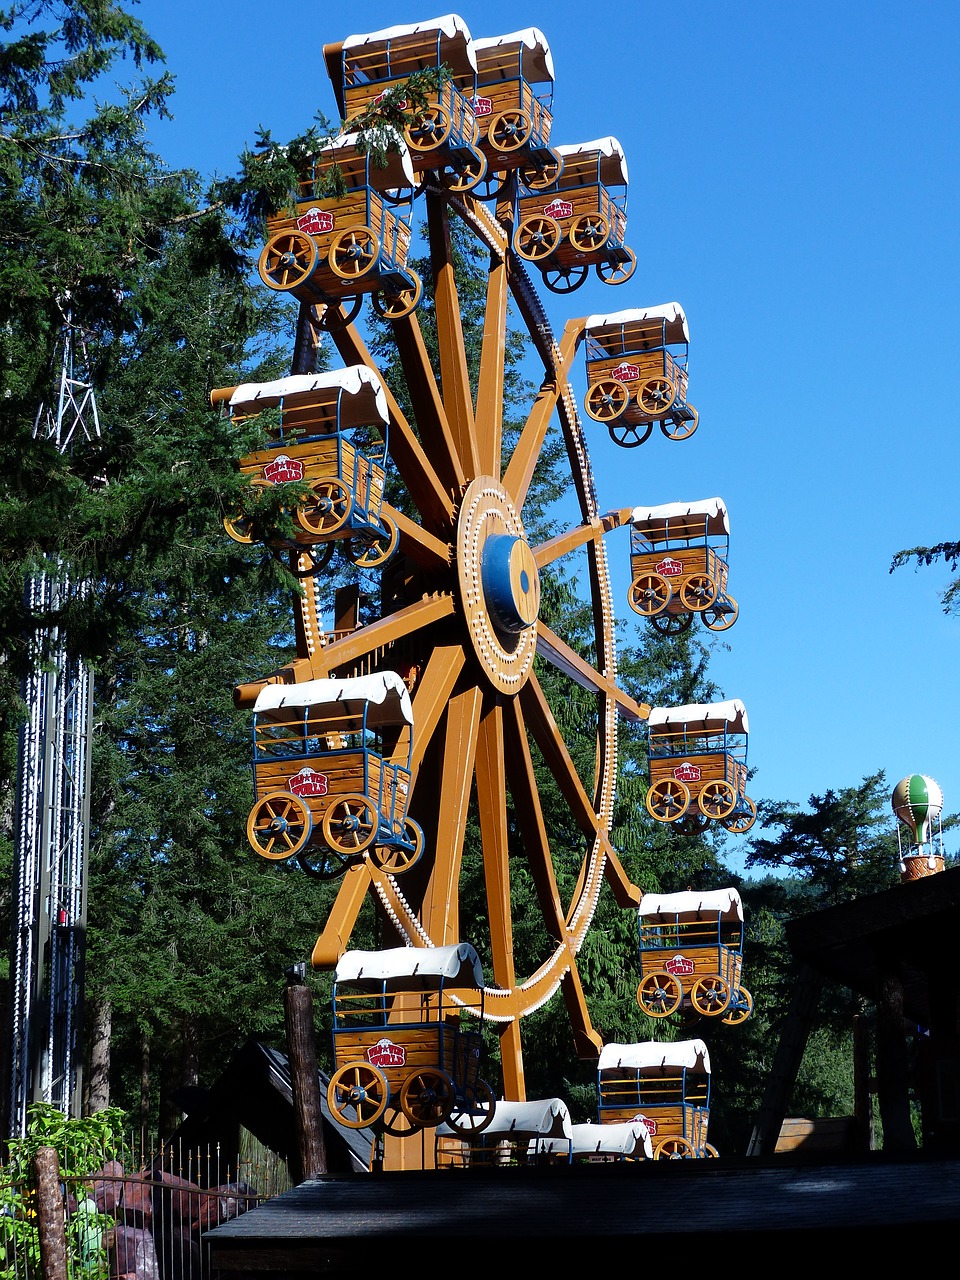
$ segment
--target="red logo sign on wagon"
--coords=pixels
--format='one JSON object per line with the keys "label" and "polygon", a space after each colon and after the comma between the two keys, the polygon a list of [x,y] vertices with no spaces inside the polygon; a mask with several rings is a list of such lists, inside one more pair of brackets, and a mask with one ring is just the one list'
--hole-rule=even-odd
{"label": "red logo sign on wagon", "polygon": [[672,557],[666,557],[655,566],[655,570],[658,574],[668,577],[680,575],[683,571],[683,563]]}
{"label": "red logo sign on wagon", "polygon": [[297,226],[299,230],[311,235],[316,235],[332,231],[334,226],[334,218],[331,212],[313,207],[297,218]]}
{"label": "red logo sign on wagon", "polygon": [[570,202],[557,199],[544,207],[543,211],[544,215],[557,219],[569,218],[573,213],[573,206]]}
{"label": "red logo sign on wagon", "polygon": [[688,762],[685,762],[673,769],[673,774],[674,778],[683,782],[699,782],[701,779],[701,768]]}
{"label": "red logo sign on wagon", "polygon": [[665,963],[665,970],[674,977],[687,976],[691,975],[694,971],[694,962],[690,959],[679,953]]}
{"label": "red logo sign on wagon", "polygon": [[490,115],[492,111],[492,99],[482,96],[477,96],[472,99],[472,103],[474,114],[478,117]]}
{"label": "red logo sign on wagon", "polygon": [[292,458],[285,454],[281,454],[262,468],[263,477],[272,484],[276,484],[302,480],[304,475],[304,467],[301,460]]}
{"label": "red logo sign on wagon", "polygon": [[373,1045],[369,1046],[365,1052],[365,1057],[370,1064],[382,1069],[402,1067],[405,1065],[406,1051],[404,1046],[395,1043],[384,1037]]}
{"label": "red logo sign on wagon", "polygon": [[[386,90],[372,100],[372,105],[375,106],[383,102],[386,96]],[[406,110],[408,104],[405,98],[395,104],[399,110]]]}
{"label": "red logo sign on wagon", "polygon": [[634,381],[639,379],[641,370],[637,365],[624,361],[611,370],[611,377],[621,382],[627,382]]}
{"label": "red logo sign on wagon", "polygon": [[288,788],[294,794],[301,797],[318,796],[326,795],[328,790],[328,776],[306,766],[288,780]]}
{"label": "red logo sign on wagon", "polygon": [[657,1122],[639,1113],[633,1117],[633,1122],[643,1124],[647,1130],[650,1137],[656,1136],[657,1132]]}

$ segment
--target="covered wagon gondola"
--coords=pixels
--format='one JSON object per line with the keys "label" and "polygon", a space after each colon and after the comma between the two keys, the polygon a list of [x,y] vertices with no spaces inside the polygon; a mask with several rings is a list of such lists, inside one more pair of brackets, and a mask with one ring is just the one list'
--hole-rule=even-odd
{"label": "covered wagon gondola", "polygon": [[456,1132],[478,1133],[493,1115],[493,1093],[480,1076],[482,1045],[478,1019],[483,1017],[483,971],[478,955],[469,943],[434,948],[400,948],[381,951],[347,951],[336,965],[333,990],[333,1046],[335,1067],[326,1092],[331,1111],[341,1123],[356,1129],[377,1125],[398,1136],[447,1123]]}
{"label": "covered wagon gondola", "polygon": [[591,264],[601,280],[608,284],[621,284],[632,276],[637,260],[625,243],[628,167],[620,143],[613,136],[582,144],[555,148],[564,165],[556,183],[542,191],[520,185],[516,205],[516,225],[512,243],[517,254],[541,270],[545,285],[555,293],[569,293],[584,284]]}
{"label": "covered wagon gondola", "polygon": [[675,503],[633,509],[631,523],[631,584],[628,595],[629,606],[663,634],[677,634],[686,630],[697,615],[710,630],[723,631],[731,627],[738,617],[738,603],[727,591],[730,526],[728,512],[722,499],[716,497],[692,503]]}
{"label": "covered wagon gondola", "polygon": [[748,720],[743,702],[737,699],[711,704],[692,704],[671,708],[653,708],[647,720],[649,783],[645,807],[657,821],[673,822],[691,813],[705,820],[717,820],[729,831],[740,834],[751,828],[756,818],[756,805],[745,793],[747,773]]}
{"label": "covered wagon gondola", "polygon": [[368,854],[383,869],[397,874],[413,865],[423,850],[423,832],[407,814],[413,721],[409,692],[400,675],[390,671],[346,679],[317,679],[294,685],[270,684],[260,689],[254,706],[253,769],[256,799],[247,822],[247,837],[254,851],[273,862],[296,858],[304,869],[326,879],[346,869],[349,862]]}
{"label": "covered wagon gondola", "polygon": [[571,1135],[571,1163],[590,1163],[631,1162],[653,1158],[653,1148],[650,1133],[645,1123],[636,1121],[600,1124],[586,1122],[573,1125]]}
{"label": "covered wagon gondola", "polygon": [[572,1123],[567,1105],[560,1097],[526,1101],[498,1101],[490,1106],[491,1114],[485,1117],[485,1123],[472,1134],[465,1133],[466,1121],[454,1116],[453,1121],[437,1129],[438,1164],[443,1167],[498,1167],[516,1165],[559,1163],[567,1164],[570,1160]]}
{"label": "covered wagon gondola", "polygon": [[397,137],[396,148],[377,158],[363,148],[356,133],[347,133],[320,145],[300,177],[296,208],[267,217],[267,241],[260,255],[258,269],[262,281],[276,291],[290,293],[301,302],[335,307],[328,328],[343,324],[358,315],[364,295],[371,294],[374,308],[383,318],[399,319],[413,311],[422,296],[422,281],[407,264],[416,176],[407,146]]}
{"label": "covered wagon gondola", "polygon": [[596,421],[606,424],[612,440],[625,447],[634,447],[646,441],[657,422],[666,438],[677,440],[689,438],[698,426],[698,411],[687,402],[689,338],[688,322],[680,305],[672,302],[656,306],[588,317],[585,330],[585,352],[588,387],[584,402],[586,413]]}
{"label": "covered wagon gondola", "polygon": [[[352,35],[342,42],[324,46],[324,58],[338,105],[345,121],[354,122],[376,105],[386,91],[401,86],[418,72],[434,72],[435,86],[426,88],[426,103],[413,111],[414,118],[405,125],[405,138],[417,174],[447,169],[446,181],[455,191],[470,191],[486,175],[486,160],[476,144],[480,133],[472,104],[477,91],[477,64],[473,41],[465,22],[454,13],[419,23],[394,26],[372,33]],[[401,97],[396,105],[406,108],[406,101]]]}
{"label": "covered wagon gondola", "polygon": [[705,1017],[721,1017],[725,1024],[739,1024],[751,1015],[753,999],[742,981],[744,921],[741,897],[735,887],[712,891],[685,891],[669,894],[644,894],[638,912],[641,977],[636,996],[641,1009],[650,1016],[661,1018],[683,1009]]}
{"label": "covered wagon gondola", "polygon": [[[213,391],[211,401],[228,405],[231,418],[238,426],[258,418],[268,445],[239,459],[240,470],[255,486],[266,487],[288,483],[309,486],[309,495],[294,503],[291,512],[295,530],[292,541],[272,544],[310,551],[314,571],[328,562],[336,544],[345,545],[349,557],[361,568],[377,568],[390,558],[398,545],[399,531],[393,519],[382,512],[386,467],[389,416],[383,387],[377,374],[363,365],[316,374],[294,375],[267,383],[249,384]],[[254,540],[254,529],[249,517],[229,515],[223,522],[230,537],[244,545]]]}
{"label": "covered wagon gondola", "polygon": [[715,1156],[716,1152],[707,1142],[710,1099],[710,1060],[707,1048],[702,1040],[695,1039],[675,1043],[645,1042],[630,1044],[613,1043],[603,1046],[598,1063],[598,1119],[601,1124],[618,1124],[631,1121],[641,1122],[649,1131],[655,1160]]}

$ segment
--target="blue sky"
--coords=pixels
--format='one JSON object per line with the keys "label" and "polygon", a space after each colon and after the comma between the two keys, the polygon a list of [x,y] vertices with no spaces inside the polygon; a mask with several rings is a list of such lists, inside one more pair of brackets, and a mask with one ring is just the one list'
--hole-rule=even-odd
{"label": "blue sky", "polygon": [[[960,59],[960,6],[930,0],[783,4],[762,0],[619,5],[592,11],[571,3],[490,3],[457,7],[477,38],[538,25],[550,42],[557,70],[553,142],[573,144],[613,133],[624,146],[630,169],[627,241],[639,258],[632,281],[613,290],[594,280],[569,298],[544,294],[556,329],[569,317],[678,300],[691,326],[689,399],[700,410],[700,429],[688,442],[668,442],[658,434],[639,450],[620,451],[598,426],[590,447],[602,504],[611,507],[723,496],[732,515],[730,587],[742,610],[711,665],[725,696],[742,698],[750,714],[754,797],[799,800],[885,768],[890,783],[915,770],[939,779],[950,811],[960,809],[960,702],[955,671],[960,621],[944,617],[937,596],[949,579],[944,568],[887,572],[894,551],[960,536],[957,506],[958,265],[957,66]],[[336,116],[321,47],[348,34],[433,17],[439,10],[370,2],[361,7],[217,0],[146,0],[136,9],[178,78],[173,121],[155,127],[155,143],[170,164],[227,174],[261,123],[280,140],[304,129],[318,109]],[[608,537],[619,614],[627,619],[628,535],[623,530]]]}

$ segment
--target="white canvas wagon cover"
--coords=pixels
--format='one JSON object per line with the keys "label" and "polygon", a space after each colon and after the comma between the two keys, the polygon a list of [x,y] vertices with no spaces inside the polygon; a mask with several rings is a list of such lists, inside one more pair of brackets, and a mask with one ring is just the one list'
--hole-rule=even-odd
{"label": "white canvas wagon cover", "polygon": [[340,395],[340,420],[343,427],[363,425],[388,424],[389,417],[384,389],[377,372],[365,366],[356,365],[321,373],[292,375],[265,383],[242,384],[235,389],[229,402],[231,408],[243,407],[248,413],[276,406],[282,402],[290,408],[315,399],[318,392],[328,391]]}
{"label": "white canvas wagon cover", "polygon": [[659,320],[666,321],[665,339],[668,344],[684,342],[689,343],[689,335],[688,324],[682,307],[675,301],[642,309],[630,309],[604,315],[597,314],[589,316],[586,321],[585,332],[588,337],[614,336],[616,332],[627,326],[635,324],[640,325]]}
{"label": "white canvas wagon cover", "polygon": [[254,705],[254,713],[275,723],[299,719],[305,707],[317,708],[321,717],[325,708],[333,716],[351,715],[361,716],[366,708],[368,728],[374,729],[388,725],[413,724],[412,707],[408,690],[401,676],[390,671],[343,679],[320,679],[294,684],[269,684],[260,689]]}
{"label": "white canvas wagon cover", "polygon": [[638,1158],[642,1156],[648,1159],[653,1159],[652,1141],[646,1125],[641,1121],[631,1121],[612,1124],[582,1123],[572,1126],[572,1155],[609,1154]]}
{"label": "white canvas wagon cover", "polygon": [[[418,180],[413,167],[409,149],[403,136],[391,129],[395,149],[384,150],[384,164],[375,163],[371,156],[367,174],[370,186],[377,191],[397,191],[405,187],[415,188]],[[320,150],[338,153],[334,158],[335,163],[342,162],[364,153],[357,145],[359,133],[350,132],[325,141],[320,146]]]}
{"label": "white canvas wagon cover", "polygon": [[[564,179],[576,174],[578,168],[582,171],[583,163],[599,163],[599,181],[608,186],[628,184],[627,162],[620,143],[616,138],[609,136],[581,144],[561,145],[554,149],[564,158],[565,170],[561,176],[560,187],[565,185]],[[578,185],[575,178],[573,185]],[[582,162],[578,167],[577,161]]]}
{"label": "white canvas wagon cover", "polygon": [[[505,54],[513,54],[514,58],[504,58],[501,69],[503,79],[511,78],[514,74],[515,56],[519,52],[521,74],[531,84],[555,79],[553,59],[546,38],[539,29],[533,27],[500,36],[478,39],[474,40],[474,48],[478,53],[501,48]],[[480,82],[481,87],[491,82],[483,77]],[[482,77],[488,69],[485,65]]]}
{"label": "white canvas wagon cover", "polygon": [[707,534],[717,536],[730,533],[729,515],[724,502],[719,496],[692,502],[678,502],[649,507],[638,506],[633,509],[630,522],[640,531],[652,535],[662,530],[659,537],[651,537],[652,541],[665,540],[670,535],[669,522],[682,522],[687,518],[705,520]]}
{"label": "white canvas wagon cover", "polygon": [[498,1135],[505,1139],[523,1141],[539,1138],[571,1139],[571,1119],[567,1105],[561,1097],[521,1102],[513,1101],[498,1101],[495,1107],[493,1120],[483,1131],[484,1142],[492,1135]]}
{"label": "white canvas wagon cover", "polygon": [[652,708],[647,722],[650,729],[661,726],[686,727],[704,731],[725,729],[731,733],[749,733],[747,714],[743,703],[738,698],[711,704],[691,704],[670,708]]}
{"label": "white canvas wagon cover", "polygon": [[378,988],[384,983],[395,982],[404,989],[416,986],[432,989],[444,982],[456,986],[483,987],[483,972],[479,956],[471,944],[464,942],[436,948],[403,947],[377,951],[347,951],[338,961],[334,977],[336,983],[370,983]]}
{"label": "white canvas wagon cover", "polygon": [[737,889],[732,888],[703,892],[689,890],[670,894],[644,894],[638,909],[638,916],[643,919],[664,915],[674,918],[680,916],[698,917],[703,914],[717,914],[725,919],[743,921],[742,899]]}
{"label": "white canvas wagon cover", "polygon": [[628,1044],[612,1043],[604,1046],[599,1056],[598,1071],[627,1068],[638,1070],[643,1073],[654,1074],[662,1070],[685,1069],[710,1074],[709,1054],[706,1044],[699,1039],[669,1043],[651,1041]]}
{"label": "white canvas wagon cover", "polygon": [[455,14],[449,14],[417,23],[392,26],[372,33],[350,35],[343,41],[342,48],[344,52],[362,49],[367,52],[382,46],[385,51],[387,46],[402,42],[406,53],[423,47],[423,68],[446,64],[454,74],[462,74],[466,69],[476,72],[476,61],[471,33],[463,19]]}

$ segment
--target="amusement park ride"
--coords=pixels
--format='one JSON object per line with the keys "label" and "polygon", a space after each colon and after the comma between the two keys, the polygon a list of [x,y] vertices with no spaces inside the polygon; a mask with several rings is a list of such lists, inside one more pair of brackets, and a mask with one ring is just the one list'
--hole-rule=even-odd
{"label": "amusement park ride", "polygon": [[[738,608],[726,591],[728,519],[722,501],[606,511],[600,505],[571,379],[581,345],[587,360],[586,411],[620,447],[640,445],[657,424],[671,441],[691,437],[699,419],[687,400],[687,320],[677,304],[568,320],[557,338],[527,270],[534,265],[550,291],[564,296],[582,285],[591,266],[608,286],[629,282],[637,261],[625,243],[627,164],[616,138],[559,147],[551,139],[552,62],[546,39],[535,29],[474,41],[461,18],[450,16],[328,44],[324,56],[345,127],[303,170],[295,206],[270,219],[259,271],[264,284],[301,302],[292,376],[266,385],[219,389],[211,396],[237,419],[268,409],[262,447],[239,462],[253,490],[290,483],[290,536],[263,535],[303,584],[294,601],[298,656],[285,668],[236,687],[235,702],[253,713],[255,801],[246,832],[256,853],[340,884],[311,961],[335,973],[332,1109],[345,1124],[384,1136],[387,1167],[420,1167],[434,1152],[404,1137],[438,1129],[470,1146],[505,1123],[481,1074],[476,1018],[499,1028],[505,1100],[525,1102],[521,1021],[561,990],[580,1056],[600,1061],[598,1122],[617,1133],[583,1135],[583,1152],[625,1158],[714,1155],[706,1140],[710,1058],[704,1044],[605,1046],[592,1025],[576,963],[605,882],[622,908],[640,911],[642,947],[657,933],[654,970],[644,961],[640,1006],[660,1017],[680,1007],[732,1024],[750,1015],[750,996],[740,984],[741,911],[734,890],[679,904],[661,896],[651,916],[610,843],[619,717],[649,726],[653,818],[669,823],[690,811],[739,833],[756,815],[744,791],[746,714],[740,702],[650,711],[618,685],[605,534],[624,527],[633,531],[631,606],[668,634],[686,629],[696,612],[714,630],[731,625]],[[531,537],[526,510],[555,414],[562,434],[569,490],[579,505],[579,520],[553,537]],[[581,556],[590,593],[591,634],[582,653],[540,617],[541,577],[572,552]],[[377,169],[351,122],[424,70],[439,84],[411,116],[386,169]],[[543,369],[542,384],[514,443],[503,432],[507,304],[512,301]],[[456,219],[490,259],[478,370],[472,385],[450,236]],[[325,631],[325,568],[338,544],[361,573],[379,576],[379,617]],[[535,886],[543,953],[533,973],[515,971],[510,871],[518,863]],[[376,313],[390,323],[412,410],[404,410],[354,324],[367,294]],[[435,370],[418,319],[423,285],[407,264],[412,218],[425,212],[438,352]],[[371,898],[391,948],[375,953],[349,950],[359,912]],[[461,902],[467,849],[480,844],[485,911]],[[321,334],[335,346],[344,368],[320,375],[311,372]],[[238,542],[260,540],[256,520],[240,512],[224,522]],[[485,915],[489,984],[472,944]],[[557,799],[546,813],[536,770],[544,769]],[[322,179],[334,162],[342,178],[338,195]],[[567,874],[572,832],[578,843],[579,871]],[[580,757],[584,740],[596,745],[586,770]]]}

